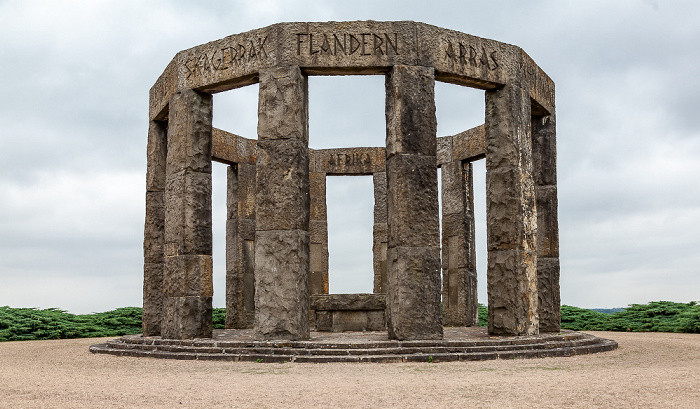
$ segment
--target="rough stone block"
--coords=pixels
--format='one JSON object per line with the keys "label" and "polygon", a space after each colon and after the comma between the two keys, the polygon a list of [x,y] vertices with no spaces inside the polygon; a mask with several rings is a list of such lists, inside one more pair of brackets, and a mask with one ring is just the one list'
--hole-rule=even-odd
{"label": "rough stone block", "polygon": [[309,274],[310,274],[310,282],[309,286],[310,290],[310,294],[328,294],[329,285],[328,276],[328,271],[317,271],[311,270]]}
{"label": "rough stone block", "polygon": [[373,245],[373,270],[374,274],[373,283],[373,293],[386,293],[387,267],[387,242],[379,242],[375,241]]}
{"label": "rough stone block", "polygon": [[144,263],[162,263],[164,253],[164,224],[165,212],[164,197],[165,193],[162,191],[158,192],[146,192],[146,205],[143,248],[144,254]]}
{"label": "rough stone block", "polygon": [[255,240],[256,223],[255,219],[238,219],[238,232],[240,240]]}
{"label": "rough stone block", "polygon": [[237,191],[238,213],[239,218],[246,218],[255,219],[256,194],[256,168],[255,164],[237,164]]}
{"label": "rough stone block", "polygon": [[308,147],[308,83],[307,79],[298,66],[266,68],[259,72],[260,79],[259,88],[258,113],[258,140],[293,139],[301,141]]}
{"label": "rough stone block", "polygon": [[375,243],[383,242],[384,243],[388,242],[388,228],[387,223],[373,223],[373,238]]}
{"label": "rough stone block", "polygon": [[287,339],[296,340],[309,338],[309,282],[308,278],[309,266],[309,241],[308,232],[301,230],[278,230],[276,231],[257,231],[255,246],[255,318],[254,331],[256,339]]}
{"label": "rough stone block", "polygon": [[487,209],[488,247],[489,251],[494,250],[516,249],[521,248],[522,244],[527,242],[530,249],[534,249],[535,243],[535,234],[537,227],[534,186],[528,173],[515,168],[500,168],[488,171],[486,176],[487,190]]}
{"label": "rough stone block", "polygon": [[436,137],[437,125],[435,110],[434,85],[434,69],[430,67],[413,67],[397,65],[392,68],[387,76],[386,83],[386,106],[385,110],[387,122],[386,151],[386,157],[390,158],[398,154],[408,154],[425,155],[433,157],[433,168],[437,163],[436,155],[437,147]]}
{"label": "rough stone block", "polygon": [[386,294],[365,294],[316,294],[311,297],[311,308],[318,311],[332,311],[339,310],[348,311],[385,310],[386,306]]}
{"label": "rough stone block", "polygon": [[227,166],[227,197],[226,201],[227,209],[227,219],[234,219],[238,218],[238,180],[237,171],[235,166]]}
{"label": "rough stone block", "polygon": [[557,181],[556,162],[556,124],[555,115],[551,115],[542,117],[532,118],[532,147],[533,173],[533,178],[537,186],[552,185],[556,185]]}
{"label": "rough stone block", "polygon": [[440,166],[453,161],[453,157],[452,136],[447,136],[443,137],[438,137],[437,140],[436,154],[437,158],[437,164]]}
{"label": "rough stone block", "polygon": [[465,203],[466,195],[465,176],[463,173],[461,162],[450,162],[441,166],[442,198],[442,211],[443,215],[457,213],[464,213],[466,209]]}
{"label": "rough stone block", "polygon": [[365,311],[366,319],[366,324],[365,329],[368,331],[385,331],[386,329],[385,310],[371,310],[369,311]]}
{"label": "rough stone block", "polygon": [[313,152],[313,161],[316,172],[321,172],[333,175],[366,175],[383,171],[385,166],[385,149],[381,147],[359,147],[357,148],[341,148],[317,150]]}
{"label": "rough stone block", "polygon": [[374,202],[374,224],[383,223],[387,223],[387,187],[386,172],[378,172],[373,174]]}
{"label": "rough stone block", "polygon": [[212,271],[212,256],[208,255],[181,255],[179,256],[165,257],[165,273],[163,277],[163,291],[166,297],[189,297],[193,296],[206,297],[213,297]]}
{"label": "rough stone block", "polygon": [[310,243],[310,271],[316,271],[316,272],[329,270],[329,258],[328,245],[326,244]]}
{"label": "rough stone block", "polygon": [[388,324],[389,338],[402,340],[423,339],[441,339],[443,334],[440,312],[440,264],[439,247],[396,247],[388,249],[387,254],[388,291],[387,296],[387,309],[390,313],[390,318]]}
{"label": "rough stone block", "polygon": [[212,166],[211,162],[212,140],[212,95],[204,94],[191,90],[183,90],[174,94],[170,100],[167,136],[167,165],[166,170],[167,174],[178,173],[185,169],[197,172],[211,173]]}
{"label": "rough stone block", "polygon": [[558,258],[548,257],[538,257],[537,262],[538,310],[540,332],[559,332],[561,328],[560,281],[560,264]]}
{"label": "rough stone block", "polygon": [[233,271],[238,260],[238,249],[239,245],[238,232],[238,219],[230,219],[226,221],[226,268],[227,272],[229,271]]}
{"label": "rough stone block", "polygon": [[332,311],[332,332],[357,331],[366,331],[366,315],[364,311]]}
{"label": "rough stone block", "polygon": [[143,308],[142,329],[144,336],[160,336],[162,315],[163,301],[164,297],[162,287],[164,263],[145,263],[144,268],[143,299]]}
{"label": "rough stone block", "polygon": [[310,219],[315,220],[327,220],[326,189],[326,174],[324,173],[314,172],[309,174],[310,208]]}
{"label": "rough stone block", "polygon": [[294,229],[307,230],[309,218],[309,190],[308,151],[304,142],[293,139],[284,140],[262,140],[258,142],[256,213],[256,230],[290,230]]}
{"label": "rough stone block", "polygon": [[452,140],[453,154],[453,160],[457,161],[474,160],[483,158],[486,154],[485,133],[485,128],[483,124],[479,126],[455,135]]}
{"label": "rough stone block", "polygon": [[517,85],[508,85],[495,90],[487,90],[486,95],[485,139],[486,147],[486,164],[487,170],[498,168],[519,167],[531,174],[532,170],[531,109],[529,93]]}
{"label": "rough stone block", "polygon": [[556,186],[536,186],[537,210],[537,234],[538,256],[547,257],[559,257],[558,209],[557,190]]}
{"label": "rough stone block", "polygon": [[166,207],[165,212],[165,256],[186,255],[212,255],[212,238],[211,193],[212,185],[211,174],[185,170],[181,172],[168,174],[165,196]]}
{"label": "rough stone block", "polygon": [[318,220],[310,219],[309,223],[310,243],[315,244],[328,244],[328,228],[326,220]]}
{"label": "rough stone block", "polygon": [[331,331],[333,323],[332,315],[332,311],[315,311],[315,329],[318,331]]}
{"label": "rough stone block", "polygon": [[166,162],[167,160],[167,122],[150,121],[148,133],[147,158],[146,191],[165,191]]}
{"label": "rough stone block", "polygon": [[488,252],[487,284],[488,288],[488,317],[489,333],[495,335],[532,335],[538,333],[537,301],[537,257],[535,253],[518,250],[496,250]]}
{"label": "rough stone block", "polygon": [[434,157],[414,155],[397,155],[388,159],[387,164],[388,198],[388,229],[390,246],[410,246],[414,247],[431,246],[439,247],[439,212],[437,182],[437,171],[434,161]]}
{"label": "rough stone block", "polygon": [[161,336],[166,339],[179,339],[212,338],[212,297],[165,297],[163,307],[163,318],[161,330]]}

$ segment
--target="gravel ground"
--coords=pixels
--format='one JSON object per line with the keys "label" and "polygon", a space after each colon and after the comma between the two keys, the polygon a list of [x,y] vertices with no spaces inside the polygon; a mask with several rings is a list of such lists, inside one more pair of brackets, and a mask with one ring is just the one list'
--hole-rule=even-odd
{"label": "gravel ground", "polygon": [[251,408],[308,407],[424,407],[428,408],[463,407],[505,408],[510,407],[568,408],[572,407],[659,408],[700,408],[700,334],[590,332],[596,336],[617,340],[621,347],[615,351],[578,357],[478,362],[382,364],[276,364],[182,361],[121,357],[88,353],[88,347],[105,339],[91,339],[13,342],[0,343],[0,408],[76,407],[199,407]]}

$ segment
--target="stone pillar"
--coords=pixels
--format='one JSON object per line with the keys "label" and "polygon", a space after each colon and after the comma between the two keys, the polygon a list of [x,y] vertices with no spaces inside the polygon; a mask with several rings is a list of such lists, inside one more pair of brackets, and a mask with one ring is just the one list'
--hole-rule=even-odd
{"label": "stone pillar", "polygon": [[532,173],[532,145],[530,123],[530,102],[529,93],[517,85],[508,84],[501,88],[486,91],[486,115],[485,119],[487,204],[488,268],[487,272],[489,324],[489,333],[496,335],[521,335],[538,333],[537,301],[537,263],[536,240],[537,218],[535,203],[535,191]]}
{"label": "stone pillar", "polygon": [[439,213],[437,184],[436,125],[434,94],[434,68],[396,65],[391,69],[386,80],[386,117],[387,123],[386,152],[388,235],[387,266],[387,291],[388,332],[391,339],[407,340],[416,339],[441,339],[443,334],[440,310],[440,272]]}
{"label": "stone pillar", "polygon": [[165,193],[167,142],[167,123],[151,121],[149,126],[147,153],[146,200],[146,211],[143,248],[144,255],[143,309],[142,330],[144,336],[160,336],[161,328],[163,301],[163,293],[162,289],[164,264],[163,245],[164,245]]}
{"label": "stone pillar", "polygon": [[254,164],[238,163],[235,170],[230,166],[228,176],[228,197],[227,202],[229,219],[227,223],[227,270],[226,283],[227,299],[226,328],[252,328],[254,319],[254,297],[255,291],[254,272],[255,224],[256,169]]}
{"label": "stone pillar", "polygon": [[212,274],[211,158],[212,138],[212,96],[185,89],[177,93],[170,98],[167,153],[165,203],[165,271],[163,281],[164,301],[161,334],[164,338],[182,339],[212,336],[212,297],[213,293]]}
{"label": "stone pillar", "polygon": [[328,238],[327,210],[326,199],[326,173],[322,172],[311,172],[309,177],[310,181],[310,219],[309,223],[310,239],[310,263],[309,288],[310,294],[329,294],[329,261]]}
{"label": "stone pillar", "polygon": [[256,167],[257,187],[256,206],[255,267],[255,316],[254,331],[256,339],[285,339],[296,340],[309,338],[309,165],[308,138],[308,82],[298,66],[260,69],[257,154]]}
{"label": "stone pillar", "polygon": [[386,293],[387,289],[387,254],[388,238],[387,215],[387,189],[386,172],[377,172],[373,174],[374,198],[374,205],[373,244],[373,264],[374,278],[373,293]]}
{"label": "stone pillar", "polygon": [[478,308],[475,239],[474,235],[473,168],[471,162],[452,161],[441,166],[442,191],[442,257],[443,279],[443,320],[445,326],[473,326],[478,325]]}
{"label": "stone pillar", "polygon": [[537,208],[537,241],[538,247],[537,268],[538,300],[540,331],[547,332],[559,332],[561,328],[560,291],[559,279],[560,275],[558,221],[557,209],[558,205],[556,166],[556,127],[555,114],[548,116],[532,118],[533,161]]}

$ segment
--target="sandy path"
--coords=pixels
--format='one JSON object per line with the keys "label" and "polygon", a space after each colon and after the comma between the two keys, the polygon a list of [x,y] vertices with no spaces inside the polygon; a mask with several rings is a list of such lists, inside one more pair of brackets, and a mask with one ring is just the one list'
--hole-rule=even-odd
{"label": "sandy path", "polygon": [[217,407],[238,408],[281,407],[424,407],[429,408],[452,407],[616,407],[700,408],[700,334],[630,333],[592,332],[598,336],[617,340],[621,347],[616,351],[587,356],[522,360],[423,364],[273,364],[177,361],[95,355],[88,352],[88,346],[102,340],[92,339],[0,343],[0,407],[22,408],[47,407]]}

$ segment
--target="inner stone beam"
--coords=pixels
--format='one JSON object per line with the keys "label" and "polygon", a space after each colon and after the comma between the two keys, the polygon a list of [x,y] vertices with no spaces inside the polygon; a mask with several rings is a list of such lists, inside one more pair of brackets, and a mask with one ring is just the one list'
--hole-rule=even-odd
{"label": "inner stone beam", "polygon": [[437,126],[434,95],[434,68],[397,65],[392,68],[386,79],[386,152],[388,235],[387,266],[387,292],[388,334],[391,339],[407,340],[416,339],[442,339],[443,331],[440,310],[440,265],[439,214],[437,180],[436,134]]}

